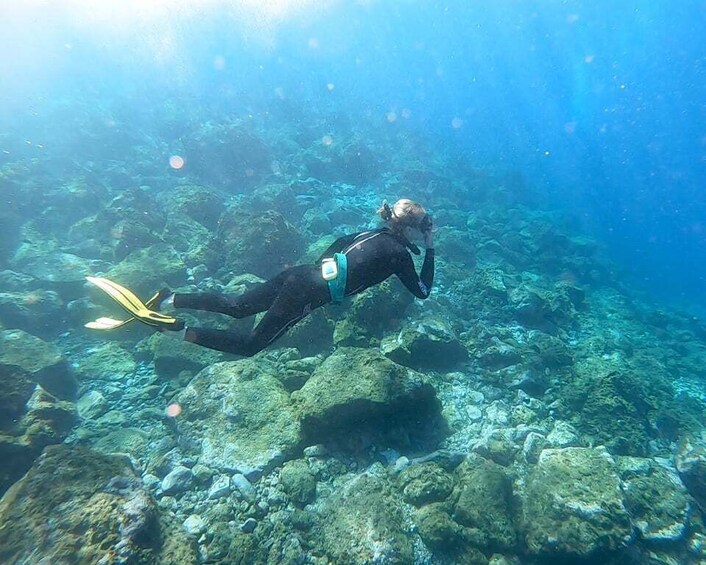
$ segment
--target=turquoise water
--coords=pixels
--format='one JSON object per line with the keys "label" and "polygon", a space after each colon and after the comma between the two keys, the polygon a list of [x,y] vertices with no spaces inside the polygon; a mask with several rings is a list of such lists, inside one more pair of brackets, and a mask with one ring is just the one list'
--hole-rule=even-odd
{"label": "turquoise water", "polygon": [[[95,2],[0,1],[0,392],[0,562],[16,563],[704,563],[704,409],[706,217],[706,4],[702,2],[472,2],[232,0]],[[108,332],[84,327],[100,317],[129,317],[84,278],[101,275],[132,289],[144,302],[159,289],[239,295],[293,265],[312,263],[336,237],[381,226],[378,207],[401,197],[419,201],[434,219],[436,273],[430,299],[416,301],[394,277],[337,306],[320,307],[251,360],[202,348],[133,321]],[[254,322],[192,310],[165,310],[189,325],[249,333]]]}

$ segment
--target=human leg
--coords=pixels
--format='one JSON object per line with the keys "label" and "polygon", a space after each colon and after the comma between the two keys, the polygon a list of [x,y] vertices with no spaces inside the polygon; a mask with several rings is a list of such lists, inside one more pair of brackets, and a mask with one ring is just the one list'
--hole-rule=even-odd
{"label": "human leg", "polygon": [[244,318],[266,310],[272,305],[284,282],[291,274],[293,268],[284,271],[273,278],[252,288],[241,295],[234,296],[218,293],[196,293],[174,294],[173,303],[174,308],[186,308],[221,313],[236,318]]}
{"label": "human leg", "polygon": [[243,334],[230,331],[205,328],[188,328],[184,340],[209,348],[251,357],[272,343],[312,311],[330,300],[328,288],[324,280],[312,274],[319,269],[307,267],[294,269],[280,287],[279,292],[265,315],[252,332]]}

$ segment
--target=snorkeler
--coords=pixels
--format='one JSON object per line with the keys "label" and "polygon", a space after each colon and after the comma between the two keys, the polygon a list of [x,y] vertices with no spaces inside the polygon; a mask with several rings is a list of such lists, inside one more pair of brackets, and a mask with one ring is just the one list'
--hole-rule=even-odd
{"label": "snorkeler", "polygon": [[[384,228],[352,234],[338,239],[327,249],[315,264],[293,266],[239,296],[210,293],[176,294],[166,289],[157,293],[144,304],[129,290],[107,279],[96,277],[86,277],[118,302],[132,317],[124,321],[101,317],[85,326],[94,329],[115,329],[134,319],[198,345],[243,356],[252,356],[268,346],[315,309],[328,303],[341,303],[344,297],[354,295],[395,275],[416,298],[425,299],[429,296],[434,279],[434,253],[431,218],[420,204],[407,199],[400,199],[391,207],[384,201],[378,213],[386,223]],[[170,306],[216,312],[243,319],[263,311],[267,312],[251,332],[245,334],[223,330],[185,326],[183,321],[154,310]],[[417,274],[410,252],[419,255],[421,250],[410,240],[421,236],[426,249],[421,274]]]}

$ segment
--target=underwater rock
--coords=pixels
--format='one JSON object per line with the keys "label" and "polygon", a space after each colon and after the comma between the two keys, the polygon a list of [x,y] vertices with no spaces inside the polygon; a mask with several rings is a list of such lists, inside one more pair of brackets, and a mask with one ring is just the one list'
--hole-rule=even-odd
{"label": "underwater rock", "polygon": [[6,421],[0,426],[0,461],[5,462],[0,467],[0,492],[25,473],[44,447],[62,442],[68,435],[76,420],[76,411],[73,403],[56,398],[39,386],[35,385],[31,396],[27,401],[22,414],[16,415],[14,420]]}
{"label": "underwater rock", "polygon": [[333,564],[350,565],[364,563],[414,563],[414,555],[412,541],[407,532],[409,528],[399,501],[392,493],[388,484],[381,478],[368,474],[363,474],[353,478],[336,490],[324,503],[320,513],[320,523],[321,549]]}
{"label": "underwater rock", "polygon": [[69,253],[63,253],[53,249],[47,249],[44,245],[35,250],[25,249],[16,255],[16,259],[12,263],[14,269],[30,275],[42,283],[75,283],[82,284],[86,275],[90,275],[93,269],[91,261]]}
{"label": "underwater rock", "polygon": [[523,359],[520,351],[512,346],[502,342],[498,338],[493,338],[493,344],[482,351],[477,353],[478,363],[484,368],[493,371],[497,371],[517,364]]}
{"label": "underwater rock", "polygon": [[403,492],[404,499],[411,504],[418,506],[442,501],[450,495],[454,486],[454,478],[435,462],[424,462],[405,468],[399,475],[398,480]]}
{"label": "underwater rock", "polygon": [[675,542],[684,538],[688,529],[691,510],[691,500],[675,469],[670,469],[651,459],[628,457],[618,457],[617,461],[621,477],[626,508],[635,526],[640,532],[642,539],[653,542]]}
{"label": "underwater rock", "polygon": [[468,358],[468,352],[458,339],[448,321],[439,316],[425,316],[424,320],[405,324],[397,335],[388,336],[381,341],[381,350],[383,354],[395,362],[418,370],[431,369],[429,370],[447,371]]}
{"label": "underwater rock", "polygon": [[364,429],[371,431],[395,428],[394,424],[411,427],[425,425],[435,428],[438,433],[445,433],[446,426],[440,415],[440,407],[433,388],[421,374],[396,364],[373,350],[350,348],[339,348],[321,364],[302,388],[291,395],[299,413],[307,443],[316,443],[331,436]]}
{"label": "underwater rock", "polygon": [[234,273],[251,273],[264,278],[272,277],[288,266],[296,265],[304,250],[304,241],[299,231],[278,212],[272,211],[256,214],[244,213],[240,207],[231,207],[223,213],[220,220],[217,237],[225,253],[223,259],[224,267]]}
{"label": "underwater rock", "polygon": [[157,198],[168,212],[183,214],[210,230],[216,230],[220,215],[225,208],[225,201],[223,197],[211,189],[198,185],[189,184],[176,186],[171,190],[160,193]]}
{"label": "underwater rock", "polygon": [[137,351],[139,358],[152,358],[157,375],[165,379],[175,379],[183,370],[195,373],[204,368],[224,360],[225,354],[189,343],[184,341],[176,342],[173,337],[157,332],[138,344]]}
{"label": "underwater rock", "polygon": [[493,551],[512,551],[518,542],[512,514],[513,499],[512,484],[502,467],[495,463],[476,456],[471,456],[457,468],[458,482],[454,494],[456,500],[452,514],[454,521],[466,527],[479,530],[486,541],[486,548]]}
{"label": "underwater rock", "polygon": [[132,252],[119,263],[110,269],[104,276],[130,289],[145,301],[155,292],[166,285],[173,288],[183,285],[186,281],[186,267],[178,253],[170,245],[161,243],[140,249]]}
{"label": "underwater rock", "polygon": [[63,302],[57,292],[39,289],[20,292],[0,292],[0,320],[5,326],[40,333],[44,335],[58,331],[65,330],[63,311]]}
{"label": "underwater rock", "polygon": [[61,445],[48,447],[25,476],[6,492],[0,503],[0,561],[7,563],[139,563],[147,565],[156,563],[160,545],[160,530],[155,503],[129,465],[121,458],[105,456],[86,448]]}
{"label": "underwater rock", "polygon": [[97,419],[108,411],[108,403],[101,391],[93,390],[88,392],[79,398],[76,404],[77,410],[80,417],[85,420]]}
{"label": "underwater rock", "polygon": [[706,441],[702,435],[690,434],[684,437],[680,442],[675,457],[675,466],[681,478],[689,492],[695,499],[703,511],[706,509]]}
{"label": "underwater rock", "polygon": [[312,502],[316,497],[316,480],[305,461],[297,460],[293,460],[286,463],[283,467],[280,473],[280,483],[283,490],[295,504],[303,506]]}
{"label": "underwater rock", "polygon": [[17,367],[30,374],[34,380],[48,392],[62,399],[74,399],[77,389],[77,383],[70,370],[67,361],[56,346],[21,330],[2,330],[0,334],[0,364]]}
{"label": "underwater rock", "polygon": [[270,149],[247,124],[236,122],[223,122],[219,120],[218,123],[207,121],[198,130],[182,138],[185,150],[184,157],[188,165],[190,173],[206,184],[224,188],[230,192],[243,192],[247,189],[259,185],[263,178],[272,173],[271,164],[272,158]]}
{"label": "underwater rock", "polygon": [[404,315],[406,310],[414,301],[414,297],[407,291],[400,293],[399,288],[394,285],[392,281],[388,280],[351,298],[342,319],[338,320],[335,326],[333,341],[336,346],[363,347],[369,347],[373,338],[381,337],[385,332],[399,328],[404,322]]}
{"label": "underwater rock", "polygon": [[8,425],[12,425],[13,421],[20,416],[26,411],[26,405],[32,394],[35,388],[36,383],[31,373],[18,366],[0,363],[0,430]]}
{"label": "underwater rock", "polygon": [[435,553],[445,558],[442,562],[459,563],[470,565],[487,565],[488,561],[484,554],[476,547],[485,545],[485,539],[480,531],[462,526],[453,520],[449,514],[451,508],[445,503],[434,503],[422,507],[415,512],[414,520],[420,536],[426,546]]}
{"label": "underwater rock", "polygon": [[529,553],[550,558],[573,559],[583,559],[599,553],[616,551],[624,547],[632,539],[632,526],[621,495],[621,485],[615,461],[604,448],[587,448],[571,447],[562,449],[546,449],[541,452],[538,463],[530,472],[522,506],[522,530]]}
{"label": "underwater rock", "polygon": [[149,434],[141,429],[125,427],[115,430],[104,435],[95,443],[94,450],[108,455],[113,454],[129,454],[137,459],[145,456],[147,452],[149,443]]}
{"label": "underwater rock", "polygon": [[130,352],[124,349],[117,343],[112,340],[107,342],[95,345],[83,353],[76,365],[76,370],[81,380],[100,381],[121,381],[133,375],[136,369],[136,364]]}
{"label": "underwater rock", "polygon": [[199,462],[222,472],[239,472],[250,478],[256,478],[282,460],[301,442],[300,424],[290,403],[288,394],[276,377],[269,373],[267,367],[249,359],[239,361],[218,363],[203,370],[174,398],[183,408],[179,423],[181,433],[193,438],[200,446]]}
{"label": "underwater rock", "polygon": [[161,483],[161,490],[163,495],[173,495],[184,492],[191,488],[194,482],[194,477],[191,469],[180,465],[178,465],[164,477]]}

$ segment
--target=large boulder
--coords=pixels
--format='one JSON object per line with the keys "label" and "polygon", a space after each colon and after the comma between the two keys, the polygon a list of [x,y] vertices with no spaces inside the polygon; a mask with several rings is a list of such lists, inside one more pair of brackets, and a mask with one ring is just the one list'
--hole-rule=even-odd
{"label": "large boulder", "polygon": [[315,443],[329,438],[331,434],[340,435],[366,428],[392,429],[397,425],[416,427],[427,424],[441,433],[445,432],[446,427],[440,415],[440,405],[435,395],[434,389],[422,374],[394,363],[376,351],[356,348],[340,348],[320,365],[301,389],[292,393],[292,399],[296,404],[307,440]]}
{"label": "large boulder", "polygon": [[512,513],[513,501],[512,483],[502,467],[496,463],[474,456],[462,463],[457,470],[459,481],[455,494],[456,500],[453,512],[453,519],[458,523],[468,528],[474,528],[480,531],[487,542],[486,549],[503,552],[512,551],[518,542]]}
{"label": "large boulder", "polygon": [[[0,365],[0,373],[4,372],[3,381],[13,377],[18,381],[9,398],[1,394],[13,412],[14,417],[3,417],[0,421],[0,462],[0,494],[28,470],[34,460],[46,446],[61,443],[68,435],[76,420],[76,406],[71,402],[56,398],[31,381],[27,374],[5,365]],[[31,396],[25,400],[31,382],[32,390]]]}
{"label": "large boulder", "polygon": [[199,462],[220,471],[242,473],[251,479],[256,478],[292,453],[301,441],[300,426],[290,402],[288,393],[274,375],[275,369],[260,365],[249,359],[239,361],[218,363],[201,371],[175,399],[184,408],[179,423],[181,433],[192,437],[200,445]]}
{"label": "large boulder", "polygon": [[158,332],[138,344],[137,350],[139,358],[152,358],[156,373],[161,377],[167,379],[175,379],[183,371],[188,371],[194,374],[208,366],[227,359],[227,355],[223,353],[186,342],[177,342],[173,337]]}
{"label": "large boulder", "polygon": [[44,335],[59,330],[64,331],[65,327],[63,307],[63,302],[58,293],[48,290],[37,289],[14,292],[0,292],[0,321],[8,327],[17,328],[26,331],[33,331]]}
{"label": "large boulder", "polygon": [[89,379],[93,381],[121,381],[132,376],[136,369],[136,363],[131,353],[113,341],[108,341],[91,348],[82,356],[76,370],[81,379]]}
{"label": "large boulder", "polygon": [[123,458],[103,456],[84,447],[49,446],[25,476],[7,491],[0,502],[0,561],[5,563],[140,563],[148,565],[156,562],[160,544],[160,532],[156,505],[130,466]]}
{"label": "large boulder", "polygon": [[66,360],[56,346],[21,330],[15,329],[0,331],[0,364],[18,368],[30,374],[35,382],[41,385],[45,390],[53,395],[63,399],[74,399],[77,388],[77,384]]}
{"label": "large boulder", "polygon": [[588,448],[571,447],[562,449],[544,449],[540,455],[538,463],[529,474],[522,507],[523,531],[528,552],[544,558],[576,560],[620,550],[632,539],[632,527],[629,515],[624,505],[616,462],[604,448]]}
{"label": "large boulder", "polygon": [[303,238],[297,229],[280,214],[274,211],[255,214],[244,213],[241,208],[233,207],[224,212],[219,223],[218,239],[223,248],[225,268],[234,273],[251,273],[263,278],[270,278],[287,267],[296,264],[304,250]]}
{"label": "large boulder", "polygon": [[432,370],[447,371],[451,369],[457,364],[467,359],[468,352],[458,339],[449,322],[440,316],[425,316],[423,320],[405,324],[398,334],[387,336],[381,343],[381,352],[394,361],[417,370]]}
{"label": "large boulder", "polygon": [[651,459],[631,457],[619,457],[617,461],[621,477],[626,506],[634,525],[639,531],[642,539],[657,543],[678,542],[684,538],[689,528],[692,505],[692,500],[675,469],[661,464]]}
{"label": "large boulder", "polygon": [[680,443],[675,458],[675,466],[681,478],[689,492],[695,499],[703,511],[706,510],[706,440],[702,434],[691,434],[685,436]]}
{"label": "large boulder", "polygon": [[365,563],[414,563],[413,545],[408,533],[409,527],[401,503],[391,492],[389,485],[381,478],[368,474],[361,474],[344,484],[327,500],[321,511],[321,547],[331,562],[343,565]]}

